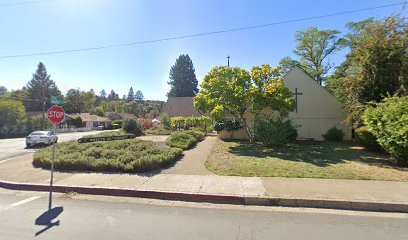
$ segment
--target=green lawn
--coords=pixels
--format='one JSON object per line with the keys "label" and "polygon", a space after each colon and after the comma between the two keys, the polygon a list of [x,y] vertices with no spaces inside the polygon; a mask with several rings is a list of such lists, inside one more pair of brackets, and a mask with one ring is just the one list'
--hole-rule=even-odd
{"label": "green lawn", "polygon": [[340,179],[390,180],[401,181],[408,181],[408,168],[401,168],[397,166],[389,156],[385,154],[369,152],[351,143],[317,142],[301,142],[297,144],[290,144],[284,147],[278,148],[267,148],[259,144],[254,144],[247,142],[232,142],[217,140],[206,162],[206,166],[209,170],[218,175],[249,176],[276,177],[317,178]]}

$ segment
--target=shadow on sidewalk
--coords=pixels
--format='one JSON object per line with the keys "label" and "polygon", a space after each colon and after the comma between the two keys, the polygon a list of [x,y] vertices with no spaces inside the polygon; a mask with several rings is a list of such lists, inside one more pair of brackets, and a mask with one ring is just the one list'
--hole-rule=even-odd
{"label": "shadow on sidewalk", "polygon": [[53,208],[48,210],[41,214],[35,221],[35,225],[44,226],[46,227],[35,233],[35,236],[37,236],[43,233],[49,229],[55,226],[59,226],[60,225],[60,221],[58,220],[54,222],[52,221],[55,219],[63,212],[63,207],[55,207]]}

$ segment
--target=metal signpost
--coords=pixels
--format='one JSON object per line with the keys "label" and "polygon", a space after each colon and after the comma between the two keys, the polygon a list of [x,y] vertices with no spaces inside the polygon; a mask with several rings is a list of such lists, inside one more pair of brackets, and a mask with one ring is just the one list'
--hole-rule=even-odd
{"label": "metal signpost", "polygon": [[[61,106],[55,105],[54,105],[48,110],[47,115],[48,119],[54,124],[54,135],[56,135],[57,129],[57,125],[63,121],[65,117],[65,113]],[[52,196],[53,176],[54,168],[55,148],[55,140],[54,138],[52,149],[51,171],[50,187],[49,200],[49,204],[48,209],[50,210],[52,206]]]}

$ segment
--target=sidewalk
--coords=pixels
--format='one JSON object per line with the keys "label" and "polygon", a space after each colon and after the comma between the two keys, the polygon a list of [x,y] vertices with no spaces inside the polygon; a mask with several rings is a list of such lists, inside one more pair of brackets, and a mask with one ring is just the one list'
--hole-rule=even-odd
{"label": "sidewalk", "polygon": [[[296,207],[311,207],[358,210],[408,212],[408,183],[404,182],[370,181],[342,180],[310,179],[273,178],[200,175],[166,174],[161,173],[137,174],[82,173],[69,173],[55,172],[55,186],[54,191],[64,192],[71,191],[89,194],[113,195],[185,200],[257,205],[285,206]],[[0,164],[0,187],[11,189],[45,191],[49,190],[48,182],[50,174],[48,170],[33,168],[31,163],[32,153],[6,161]]]}

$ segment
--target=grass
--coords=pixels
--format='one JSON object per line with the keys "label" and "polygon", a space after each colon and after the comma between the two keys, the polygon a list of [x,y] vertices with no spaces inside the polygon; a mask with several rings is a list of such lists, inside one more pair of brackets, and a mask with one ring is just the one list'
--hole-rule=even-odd
{"label": "grass", "polygon": [[230,142],[217,140],[205,164],[210,171],[218,175],[277,177],[314,178],[341,179],[382,180],[408,181],[408,168],[404,168],[398,167],[392,158],[385,154],[369,152],[351,143],[339,142],[311,142],[292,144],[279,148],[267,148],[259,144],[254,144],[247,142]]}
{"label": "grass", "polygon": [[[135,139],[125,140],[88,143],[79,143],[76,141],[72,141],[56,144],[56,158],[54,162],[54,166],[56,170],[93,171],[124,172],[134,173],[139,172],[146,172],[160,168],[170,164],[178,160],[182,154],[182,149],[176,148],[171,148],[159,147],[152,142]],[[34,153],[33,164],[35,166],[49,169],[51,164],[52,150],[51,146],[46,148],[41,149]]]}

